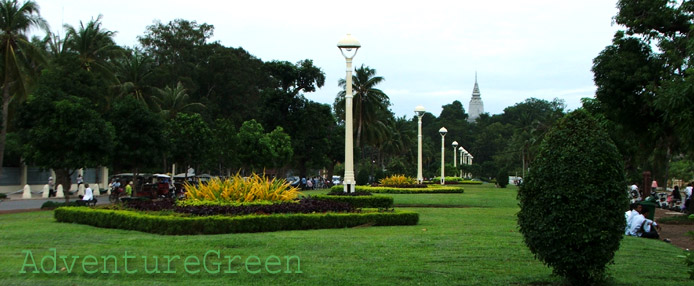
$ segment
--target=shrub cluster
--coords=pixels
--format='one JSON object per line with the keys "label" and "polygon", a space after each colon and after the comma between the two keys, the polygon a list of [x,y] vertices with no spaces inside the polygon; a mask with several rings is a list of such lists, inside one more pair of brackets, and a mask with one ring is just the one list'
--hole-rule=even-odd
{"label": "shrub cluster", "polygon": [[197,215],[198,216],[223,215],[274,214],[303,213],[347,212],[355,212],[355,207],[345,202],[341,202],[337,200],[323,200],[310,197],[304,198],[297,202],[289,202],[271,203],[267,202],[236,204],[225,204],[203,203],[199,204],[191,203],[187,203],[177,204],[172,200],[136,201],[126,203],[125,206],[130,209],[141,211],[160,211],[171,210],[177,213]]}
{"label": "shrub cluster", "polygon": [[[361,191],[373,193],[379,193],[402,194],[416,194],[420,193],[424,194],[439,193],[464,193],[464,189],[459,187],[443,187],[413,188],[404,188],[382,187],[356,186],[356,191],[359,192]],[[342,190],[341,186],[333,186],[330,193]]]}
{"label": "shrub cluster", "polygon": [[7,195],[3,193],[0,193],[0,199],[4,199],[7,198]]}
{"label": "shrub cluster", "polygon": [[392,197],[384,196],[374,196],[370,195],[366,196],[351,196],[337,195],[339,196],[331,195],[319,195],[311,197],[317,200],[321,200],[337,202],[345,203],[350,205],[355,208],[372,208],[385,209],[392,208],[394,200]]}
{"label": "shrub cluster", "polygon": [[85,204],[80,204],[76,201],[67,202],[64,202],[47,201],[42,204],[41,209],[54,209],[63,206],[80,206]]}
{"label": "shrub cluster", "polygon": [[340,186],[333,186],[327,194],[327,195],[336,196],[369,196],[373,195],[369,192],[356,190],[355,192],[349,193],[344,192],[343,188]]}
{"label": "shrub cluster", "polygon": [[416,180],[413,178],[402,175],[395,175],[388,177],[384,178],[379,181],[379,184],[383,186],[395,186],[399,187],[404,186],[410,186],[415,184]]}
{"label": "shrub cluster", "polygon": [[206,184],[193,185],[188,183],[184,185],[187,200],[198,201],[237,202],[250,202],[262,200],[267,201],[290,201],[298,197],[299,191],[297,188],[293,187],[284,179],[268,179],[267,177],[258,175],[254,173],[249,178],[245,178],[238,174],[223,180],[217,178],[213,178]]}
{"label": "shrub cluster", "polygon": [[[444,182],[446,185],[451,184],[451,185],[460,184],[482,184],[482,182],[480,181],[467,180],[459,177],[450,177],[446,176],[445,178],[445,182]],[[435,177],[430,180],[432,181],[427,181],[428,183],[433,184],[440,184],[440,177]]]}
{"label": "shrub cluster", "polygon": [[85,224],[100,227],[142,231],[152,233],[172,235],[211,234],[257,232],[289,230],[319,229],[352,227],[362,225],[386,226],[399,225],[417,225],[419,217],[417,213],[405,211],[383,212],[307,214],[282,214],[262,215],[228,216],[217,215],[213,216],[195,216],[189,217],[175,216],[153,215],[126,210],[116,210],[96,209],[84,207],[60,207],[55,210],[54,215],[57,221],[61,222]]}
{"label": "shrub cluster", "polygon": [[603,279],[606,265],[611,262],[623,236],[625,224],[624,211],[628,206],[628,198],[624,191],[626,184],[623,165],[623,160],[613,142],[607,134],[588,113],[582,110],[577,110],[564,117],[547,133],[540,146],[539,153],[518,192],[519,205],[518,222],[526,244],[534,255],[544,263],[553,268],[554,273],[568,279],[574,285],[594,285]]}

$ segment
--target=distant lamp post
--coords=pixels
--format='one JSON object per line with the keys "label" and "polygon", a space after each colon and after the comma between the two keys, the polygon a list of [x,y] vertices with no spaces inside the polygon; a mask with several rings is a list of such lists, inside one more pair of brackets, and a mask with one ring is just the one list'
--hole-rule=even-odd
{"label": "distant lamp post", "polygon": [[444,157],[445,149],[445,136],[448,130],[444,127],[442,127],[439,131],[442,137],[441,158],[441,185],[445,185],[444,167],[445,155]]}
{"label": "distant lamp post", "polygon": [[[461,145],[458,149],[458,150],[460,153],[460,165],[462,168],[463,164],[463,151],[465,150]],[[461,167],[460,173],[460,177],[463,178],[463,171]]]}
{"label": "distant lamp post", "polygon": [[425,112],[426,111],[424,107],[420,105],[418,105],[415,109],[416,116],[418,117],[418,163],[417,176],[417,180],[419,184],[422,184],[423,180],[422,165],[422,118]]}
{"label": "distant lamp post", "polygon": [[356,182],[354,174],[353,153],[353,114],[352,101],[353,97],[352,84],[352,60],[361,46],[357,40],[349,34],[348,34],[338,42],[337,46],[346,60],[346,77],[345,110],[345,167],[344,188],[344,192],[350,193],[355,191],[355,184]]}
{"label": "distant lamp post", "polygon": [[457,141],[456,141],[452,142],[452,143],[454,158],[453,162],[454,164],[454,168],[457,169],[457,152],[456,152],[458,145],[459,145]]}

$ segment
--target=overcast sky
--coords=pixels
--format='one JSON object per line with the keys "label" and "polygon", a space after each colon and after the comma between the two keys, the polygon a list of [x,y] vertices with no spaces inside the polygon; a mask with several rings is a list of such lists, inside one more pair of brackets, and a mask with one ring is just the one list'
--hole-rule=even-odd
{"label": "overcast sky", "polygon": [[533,97],[549,100],[561,98],[570,110],[580,107],[580,98],[594,96],[595,88],[591,70],[592,60],[611,40],[618,26],[612,24],[612,17],[617,13],[616,0],[559,1],[555,0],[440,1],[436,0],[407,2],[371,1],[274,1],[138,0],[35,0],[41,7],[41,14],[49,23],[53,32],[64,34],[62,24],[78,25],[102,14],[104,28],[116,32],[115,41],[122,46],[137,46],[137,36],[144,34],[147,26],[158,20],[165,23],[177,18],[215,25],[213,40],[229,47],[241,47],[264,61],[278,60],[294,62],[310,59],[327,74],[325,87],[305,96],[315,101],[332,104],[338,91],[337,80],[345,77],[345,60],[335,45],[345,34],[350,33],[361,42],[362,46],[354,60],[355,68],[363,64],[377,70],[377,74],[386,79],[380,88],[389,95],[395,115],[412,117],[414,107],[420,104],[438,117],[442,105],[460,100],[467,112],[476,72],[486,113],[501,114],[504,108]]}

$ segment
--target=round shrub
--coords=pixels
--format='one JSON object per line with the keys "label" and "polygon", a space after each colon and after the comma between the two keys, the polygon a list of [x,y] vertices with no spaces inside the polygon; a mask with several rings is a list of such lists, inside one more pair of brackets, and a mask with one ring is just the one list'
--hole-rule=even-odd
{"label": "round shrub", "polygon": [[356,184],[359,185],[367,185],[369,182],[369,178],[370,176],[368,171],[364,169],[361,169],[357,174],[356,180]]}
{"label": "round shrub", "polygon": [[518,223],[525,242],[535,257],[552,268],[555,274],[565,277],[572,284],[587,285],[599,282],[604,278],[606,264],[613,262],[614,252],[618,250],[625,226],[624,213],[628,206],[628,200],[625,190],[626,184],[622,160],[613,142],[588,113],[578,109],[562,118],[545,137],[541,144],[539,153],[518,193],[519,204]]}
{"label": "round shrub", "polygon": [[507,171],[502,169],[498,172],[496,177],[497,183],[501,188],[506,188],[509,182],[508,172]]}

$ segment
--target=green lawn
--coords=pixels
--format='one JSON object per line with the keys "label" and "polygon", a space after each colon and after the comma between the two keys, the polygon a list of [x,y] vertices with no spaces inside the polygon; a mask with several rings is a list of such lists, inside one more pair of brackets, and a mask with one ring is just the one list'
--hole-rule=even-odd
{"label": "green lawn", "polygon": [[[398,285],[462,284],[467,285],[552,285],[562,280],[551,275],[551,271],[535,259],[525,246],[517,229],[515,215],[518,211],[514,188],[496,189],[489,185],[475,186],[465,185],[465,194],[393,195],[396,205],[422,205],[447,207],[407,207],[420,214],[420,225],[401,227],[363,227],[357,228],[198,236],[165,236],[123,230],[103,229],[81,225],[55,223],[51,211],[0,215],[0,285],[167,285],[171,284],[218,285]],[[665,242],[627,237],[609,271],[612,285],[683,285],[691,283],[681,259],[676,257],[683,251]],[[38,264],[43,256],[49,254],[49,248],[56,248],[58,256],[66,256],[69,264],[73,256],[79,256],[71,273],[44,274],[20,273],[27,253],[22,250],[30,250]],[[209,271],[214,272],[219,261],[223,271],[231,270],[239,273],[208,273],[200,266],[191,266],[189,270],[202,270],[196,274],[187,274],[183,260],[187,256],[203,257],[208,250],[220,251],[220,258],[208,257]],[[87,274],[82,268],[82,258],[90,255],[97,257],[100,273],[104,266],[101,256],[116,255],[120,273],[113,273],[113,262],[107,263],[108,273]],[[159,270],[176,273],[145,274],[142,256],[149,257],[148,269],[152,269],[154,256],[159,257]],[[138,273],[126,274],[122,257],[125,251],[134,256],[128,263],[128,269]],[[285,256],[297,256],[301,261],[299,274],[296,257],[290,259],[288,274]],[[169,269],[164,256],[182,256],[179,260],[173,259]],[[255,265],[254,255],[259,257],[263,265]],[[239,254],[239,258],[223,259],[224,255],[233,257]],[[305,194],[323,193],[326,191],[312,191]],[[58,270],[64,265],[60,258]],[[261,271],[252,275],[247,271]],[[86,271],[94,268],[87,264]]]}

